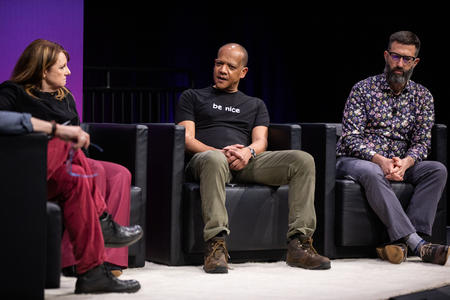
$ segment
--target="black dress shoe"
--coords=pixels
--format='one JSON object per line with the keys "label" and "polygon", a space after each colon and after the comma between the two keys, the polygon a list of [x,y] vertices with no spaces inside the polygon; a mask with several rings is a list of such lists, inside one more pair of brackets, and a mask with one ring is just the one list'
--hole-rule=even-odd
{"label": "black dress shoe", "polygon": [[104,264],[102,264],[78,276],[76,283],[75,290],[75,294],[86,293],[132,293],[136,292],[140,289],[140,285],[138,281],[134,280],[120,280],[113,276],[110,271],[106,268]]}
{"label": "black dress shoe", "polygon": [[106,216],[102,217],[100,220],[105,246],[109,248],[118,248],[131,245],[139,240],[143,236],[143,232],[142,228],[138,225],[130,226],[121,226],[115,222],[110,214],[106,214]]}

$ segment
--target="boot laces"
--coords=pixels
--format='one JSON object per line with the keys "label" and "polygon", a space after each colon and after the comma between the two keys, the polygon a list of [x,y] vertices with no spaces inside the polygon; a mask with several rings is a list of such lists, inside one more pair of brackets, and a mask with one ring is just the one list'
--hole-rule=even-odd
{"label": "boot laces", "polygon": [[420,250],[420,257],[428,256],[432,256],[433,252],[433,248],[431,242],[430,244],[426,244],[421,247]]}
{"label": "boot laces", "polygon": [[302,248],[308,252],[311,252],[312,255],[318,255],[318,253],[315,249],[312,244],[312,240],[310,237],[302,242],[299,241]]}
{"label": "boot laces", "polygon": [[226,248],[224,240],[214,240],[211,247],[212,249],[208,257],[214,257],[215,253],[219,251],[223,252],[226,256],[228,260],[230,257]]}

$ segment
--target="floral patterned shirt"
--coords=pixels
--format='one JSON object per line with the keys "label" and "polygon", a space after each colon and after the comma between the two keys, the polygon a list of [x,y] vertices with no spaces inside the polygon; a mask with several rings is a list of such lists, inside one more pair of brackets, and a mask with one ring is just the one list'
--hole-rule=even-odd
{"label": "floral patterned shirt", "polygon": [[370,161],[376,153],[388,158],[397,157],[403,158],[410,155],[415,161],[420,161],[426,158],[431,142],[431,129],[434,124],[434,101],[430,91],[421,85],[409,80],[401,94],[395,96],[387,81],[385,74],[380,74],[361,81],[354,85],[345,105],[342,126],[342,134],[337,144],[337,156],[350,156]]}

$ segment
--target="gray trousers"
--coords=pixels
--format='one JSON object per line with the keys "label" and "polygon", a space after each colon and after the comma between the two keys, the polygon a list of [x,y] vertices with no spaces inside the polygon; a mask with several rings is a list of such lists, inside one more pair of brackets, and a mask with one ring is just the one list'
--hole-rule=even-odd
{"label": "gray trousers", "polygon": [[417,232],[424,233],[428,235],[432,234],[432,228],[438,204],[445,186],[447,177],[447,171],[445,166],[439,162],[433,161],[428,161],[416,162],[415,165],[406,170],[404,177],[404,182],[411,183],[415,188],[408,207],[405,212],[392,189],[389,180],[386,179],[381,168],[376,164],[369,161],[350,157],[340,157],[337,159],[336,172],[336,177],[341,178],[352,179],[360,183],[363,187],[369,204],[375,213],[386,227],[391,241],[395,241],[405,237],[412,233]]}
{"label": "gray trousers", "polygon": [[243,183],[256,183],[274,186],[289,184],[288,200],[289,204],[288,229],[287,238],[297,233],[308,237],[312,236],[316,227],[316,218],[314,206],[315,166],[313,157],[307,153],[299,150],[287,150],[283,151],[266,151],[254,157],[242,171],[230,171],[225,155],[219,151],[207,151],[195,154],[186,167],[186,173],[189,178],[200,182],[200,193],[202,201],[202,214],[205,225],[204,230],[204,240],[207,241],[223,231],[229,233],[228,222],[228,216],[225,205],[225,185],[230,182]]}

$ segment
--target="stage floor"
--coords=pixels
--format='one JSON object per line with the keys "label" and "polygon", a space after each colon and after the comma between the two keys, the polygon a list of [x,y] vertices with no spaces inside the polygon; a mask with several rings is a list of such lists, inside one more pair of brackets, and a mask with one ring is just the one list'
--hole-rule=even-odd
{"label": "stage floor", "polygon": [[332,260],[332,268],[328,270],[307,270],[289,267],[283,262],[230,264],[229,274],[207,274],[203,271],[201,266],[191,266],[171,267],[147,262],[144,268],[126,269],[120,279],[138,279],[141,284],[141,290],[134,294],[126,294],[74,295],[75,278],[61,277],[61,289],[45,289],[45,299],[202,299],[226,299],[230,300],[247,299],[378,299],[388,299],[395,296],[403,295],[450,285],[450,262],[443,266],[422,263],[418,257],[410,257],[406,262],[396,265],[377,259],[342,259]]}

